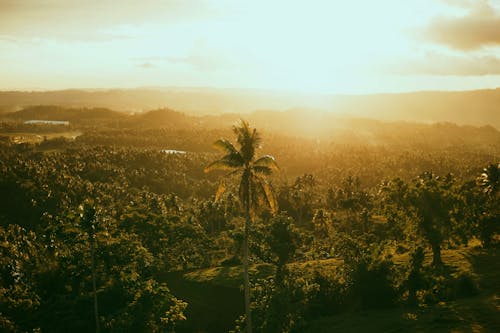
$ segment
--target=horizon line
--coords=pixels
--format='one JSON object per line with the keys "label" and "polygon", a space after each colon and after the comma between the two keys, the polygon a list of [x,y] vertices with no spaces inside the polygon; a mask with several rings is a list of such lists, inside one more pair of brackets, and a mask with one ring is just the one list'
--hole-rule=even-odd
{"label": "horizon line", "polygon": [[442,93],[463,92],[486,91],[492,91],[500,89],[500,85],[498,86],[489,88],[467,89],[423,89],[413,90],[391,91],[367,92],[354,92],[350,93],[346,92],[310,92],[294,90],[278,89],[250,88],[203,86],[157,86],[113,87],[75,87],[47,89],[48,88],[8,88],[6,89],[0,88],[0,93],[7,93],[11,92],[28,93],[60,92],[69,91],[97,92],[116,91],[150,90],[150,91],[173,90],[206,90],[231,92],[250,93],[283,94],[297,94],[307,96],[358,96],[381,95],[397,95],[417,93]]}

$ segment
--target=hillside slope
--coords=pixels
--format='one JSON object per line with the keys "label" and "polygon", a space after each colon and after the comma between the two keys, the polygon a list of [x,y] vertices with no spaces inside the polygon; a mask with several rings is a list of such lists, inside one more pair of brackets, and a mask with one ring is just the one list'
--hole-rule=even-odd
{"label": "hillside slope", "polygon": [[487,90],[444,92],[439,91],[365,95],[327,95],[251,90],[195,88],[142,88],[140,89],[109,89],[42,91],[27,92],[21,91],[0,91],[0,112],[12,112],[31,105],[59,105],[67,107],[100,107],[123,111],[141,111],[166,107],[196,115],[231,113],[246,113],[258,110],[287,110],[292,109],[325,110],[335,114],[395,121],[401,120],[430,122],[447,121],[463,124],[484,125],[490,124],[500,129],[500,88]]}

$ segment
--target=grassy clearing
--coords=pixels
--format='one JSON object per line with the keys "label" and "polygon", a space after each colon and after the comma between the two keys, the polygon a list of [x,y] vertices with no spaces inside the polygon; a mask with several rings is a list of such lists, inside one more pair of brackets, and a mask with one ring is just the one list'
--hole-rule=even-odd
{"label": "grassy clearing", "polygon": [[[209,283],[222,286],[237,288],[242,285],[243,277],[243,266],[232,266],[230,267],[217,267],[197,270],[185,273],[184,278],[192,282]],[[444,263],[454,276],[464,273],[468,273],[473,277],[477,278],[477,274],[475,274],[473,264],[471,261],[473,254],[480,250],[473,247],[467,248],[444,250],[442,252],[442,258]],[[339,259],[323,259],[304,262],[293,263],[288,266],[294,270],[301,270],[305,273],[310,272],[317,268],[324,270],[333,270],[342,265],[343,261]],[[257,264],[250,267],[250,275],[252,279],[264,279],[273,276],[276,268],[270,264]],[[403,265],[408,263],[409,259],[408,254],[395,254],[392,259],[396,265]],[[432,260],[432,252],[426,251],[425,265],[430,265]]]}
{"label": "grassy clearing", "polygon": [[[184,278],[189,281],[201,283],[208,283],[220,286],[235,288],[240,288],[243,283],[243,266],[233,266],[231,267],[218,267],[199,270],[194,271],[184,274]],[[270,277],[274,274],[275,269],[273,265],[269,264],[259,264],[251,266],[249,273],[252,279],[258,279]]]}
{"label": "grassy clearing", "polygon": [[[402,307],[351,313],[344,313],[312,321],[305,332],[451,332],[500,332],[500,273],[498,266],[500,257],[498,249],[485,250],[478,247],[442,250],[443,261],[452,275],[468,274],[474,278],[480,289],[480,294],[474,297],[445,302],[430,306],[415,308]],[[190,304],[187,313],[189,320],[179,328],[179,332],[223,332],[231,328],[234,321],[243,311],[243,298],[241,289],[243,268],[239,266],[232,267],[219,267],[176,273],[168,278],[168,282],[175,295],[185,300]],[[341,260],[330,259],[291,264],[292,268],[308,272],[319,266],[323,269],[334,269],[342,264]],[[274,275],[275,269],[271,264],[259,264],[251,267],[250,272],[252,279],[266,278]],[[404,255],[394,255],[395,264],[405,264],[409,257]],[[431,254],[426,252],[426,266],[431,260]]]}
{"label": "grassy clearing", "polygon": [[[230,267],[217,267],[192,271],[188,272],[183,275],[186,280],[193,282],[214,284],[215,285],[233,288],[238,288],[242,287],[243,281],[243,266],[232,266]],[[334,269],[342,263],[342,261],[337,259],[328,259],[322,260],[290,264],[290,268],[297,270],[311,271],[316,267],[320,266],[324,269]],[[249,273],[252,280],[265,279],[274,276],[275,272],[275,266],[271,264],[257,264],[250,267]]]}

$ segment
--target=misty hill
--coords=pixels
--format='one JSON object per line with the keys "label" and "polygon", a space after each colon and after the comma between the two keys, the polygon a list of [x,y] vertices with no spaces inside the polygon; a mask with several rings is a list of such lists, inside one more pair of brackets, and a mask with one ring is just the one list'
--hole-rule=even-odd
{"label": "misty hill", "polygon": [[301,106],[305,95],[300,95],[252,90],[219,89],[203,88],[139,88],[137,89],[101,89],[85,90],[33,91],[28,92],[18,91],[0,91],[0,110],[6,112],[18,110],[23,107],[31,105],[59,105],[67,107],[102,107],[122,111],[130,111],[134,112],[162,108],[166,107],[186,112],[198,114],[216,114],[231,112],[244,113],[265,108],[276,109],[280,110],[294,106]]}
{"label": "misty hill", "polygon": [[[500,145],[500,131],[489,125],[485,126],[459,125],[450,122],[424,123],[408,121],[386,121],[364,118],[343,117],[332,113],[310,110],[268,111],[262,110],[247,114],[243,117],[267,135],[282,135],[292,139],[301,137],[316,139],[326,143],[331,142],[366,145],[385,145],[433,147],[488,145]],[[211,130],[229,129],[243,116],[238,114],[229,114],[202,116],[195,116],[165,108],[141,113],[129,114],[102,108],[84,109],[67,108],[56,106],[37,106],[10,113],[8,118],[20,121],[35,119],[44,120],[65,120],[77,127],[89,126],[97,130],[112,130],[120,133],[128,129],[135,136],[139,135],[146,136],[150,135],[149,130]],[[210,138],[206,146],[210,148],[210,143],[217,138]]]}
{"label": "misty hill", "polygon": [[100,127],[105,127],[109,126],[127,128],[136,128],[134,127],[147,128],[187,127],[198,121],[196,117],[186,115],[183,113],[168,109],[160,109],[134,114],[129,114],[104,108],[72,108],[50,105],[40,105],[27,107],[21,110],[5,114],[3,119],[19,121],[35,120],[59,120],[68,121],[72,124],[80,125],[84,124]]}
{"label": "misty hill", "polygon": [[133,115],[129,116],[129,125],[133,127],[138,126],[144,128],[163,128],[170,127],[183,128],[191,126],[198,121],[197,120],[196,117],[186,115],[180,112],[165,108],[166,109],[159,109]]}
{"label": "misty hill", "polygon": [[334,110],[356,114],[364,117],[388,120],[403,120],[425,122],[437,122],[448,121],[462,124],[483,125],[492,125],[500,129],[500,88],[492,90],[486,90],[451,92],[418,92],[399,94],[385,94],[357,96],[336,96]]}
{"label": "misty hill", "polygon": [[127,118],[127,115],[121,112],[111,110],[103,108],[67,108],[59,106],[49,105],[40,105],[27,107],[19,111],[8,113],[5,118],[18,121],[37,120],[68,121],[71,123],[81,124],[96,123],[94,124],[123,120]]}
{"label": "misty hill", "polygon": [[0,92],[0,111],[7,112],[15,111],[31,105],[56,105],[81,108],[97,107],[123,111],[142,111],[166,107],[193,115],[202,115],[230,113],[247,113],[259,110],[288,110],[292,109],[323,110],[339,115],[395,121],[402,120],[424,122],[440,122],[447,121],[460,124],[483,125],[490,125],[500,128],[500,89],[450,92],[421,92],[394,94],[356,95],[334,95],[306,94],[253,90],[194,88],[141,88],[143,89],[71,90],[31,92]]}

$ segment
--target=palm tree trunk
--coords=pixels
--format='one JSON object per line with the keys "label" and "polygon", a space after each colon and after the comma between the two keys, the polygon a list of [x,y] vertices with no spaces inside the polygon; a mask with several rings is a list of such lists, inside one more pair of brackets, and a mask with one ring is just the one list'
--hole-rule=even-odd
{"label": "palm tree trunk", "polygon": [[251,220],[250,208],[251,204],[251,186],[250,175],[251,174],[247,173],[247,178],[245,181],[247,195],[245,205],[245,213],[244,242],[244,263],[243,261],[244,269],[244,289],[246,326],[246,333],[252,333],[251,305],[250,285],[249,276],[249,232]]}
{"label": "palm tree trunk", "polygon": [[252,329],[251,308],[250,306],[251,302],[250,292],[249,271],[249,246],[248,241],[249,235],[250,215],[247,210],[247,216],[245,221],[244,240],[244,258],[243,262],[244,268],[244,288],[245,306],[246,328],[246,333],[252,333]]}
{"label": "palm tree trunk", "polygon": [[436,267],[444,266],[441,258],[441,247],[439,243],[432,243],[431,246],[433,254],[433,258],[432,265]]}
{"label": "palm tree trunk", "polygon": [[91,259],[92,281],[93,287],[94,305],[94,309],[95,323],[96,333],[100,332],[99,318],[98,311],[98,303],[96,289],[96,284],[95,253],[95,239],[91,239]]}

